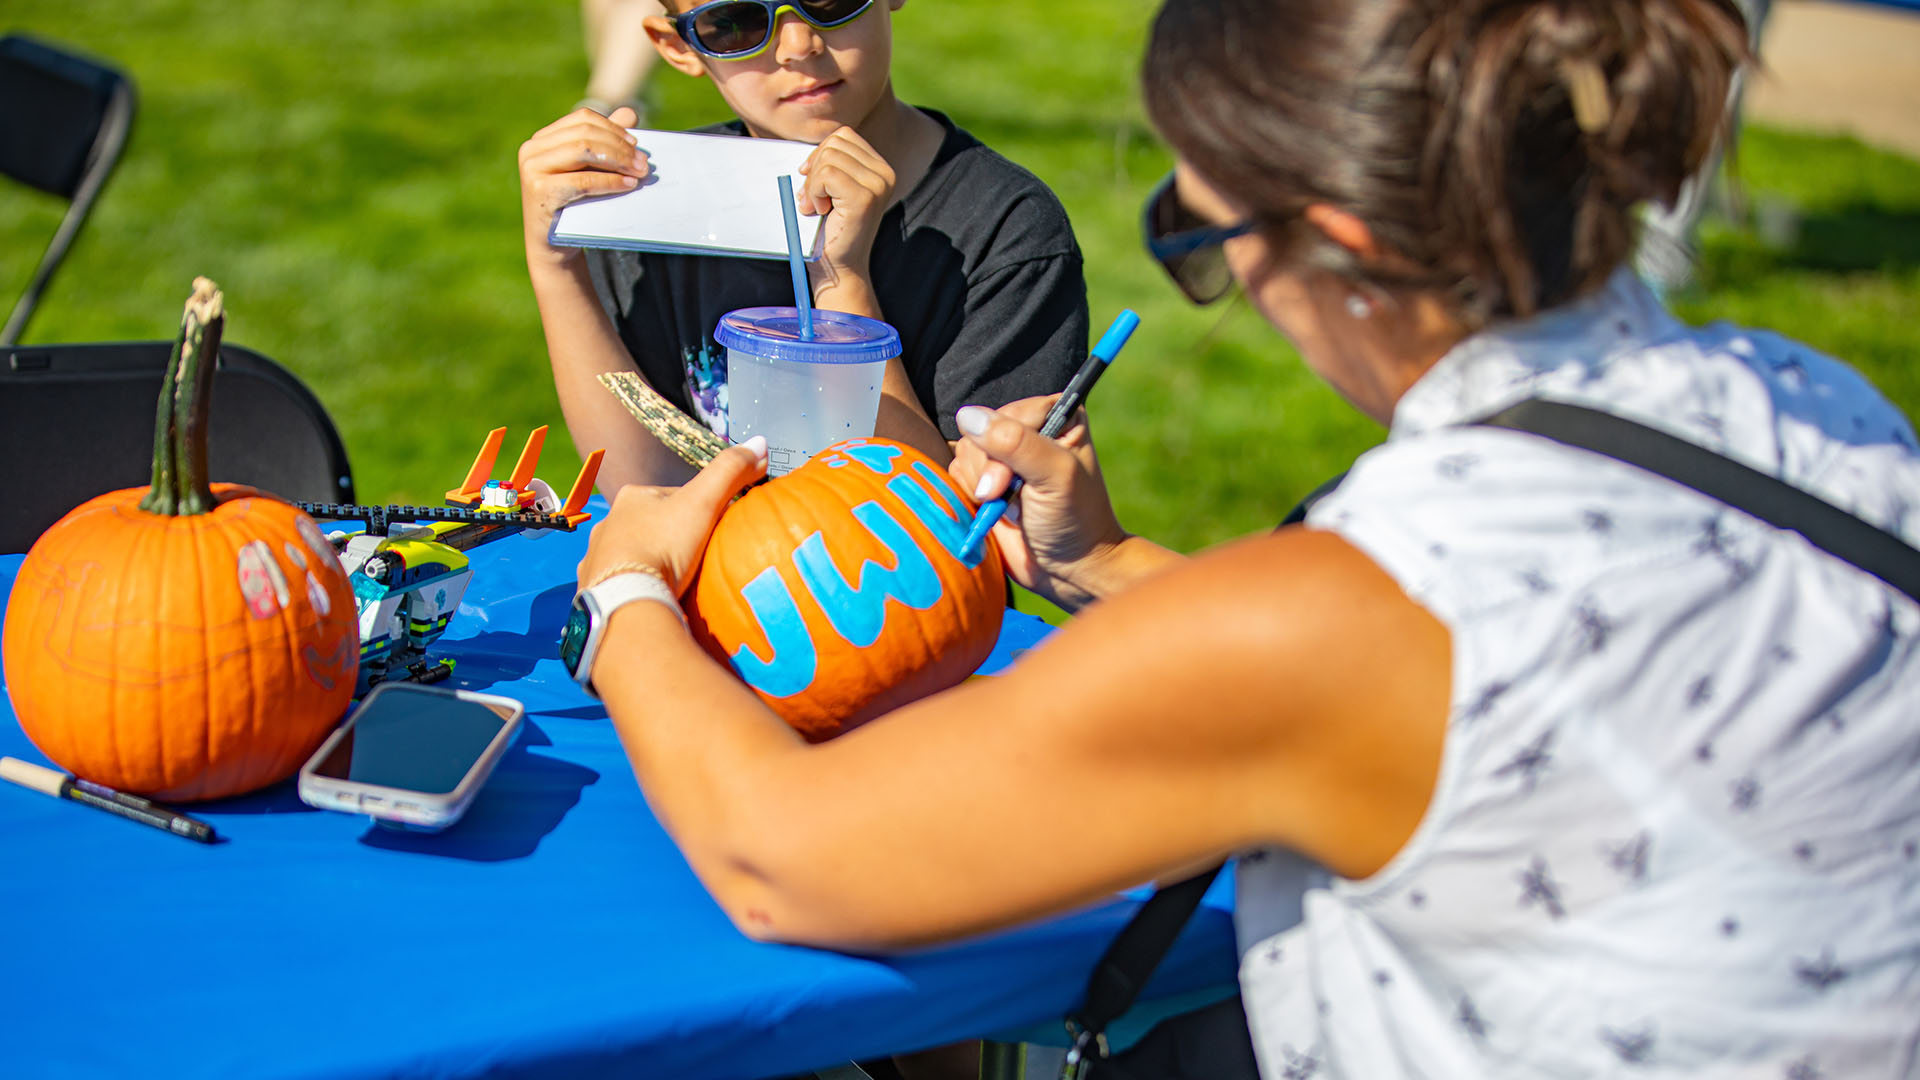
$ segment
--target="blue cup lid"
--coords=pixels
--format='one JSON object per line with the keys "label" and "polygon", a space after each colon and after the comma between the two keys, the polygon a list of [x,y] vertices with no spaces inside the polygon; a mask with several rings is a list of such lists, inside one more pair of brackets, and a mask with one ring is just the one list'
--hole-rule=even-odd
{"label": "blue cup lid", "polygon": [[864,363],[893,358],[901,354],[901,342],[897,330],[886,322],[862,316],[834,311],[814,310],[812,316],[813,339],[800,339],[800,313],[797,307],[758,307],[738,309],[722,316],[715,330],[714,339],[720,346],[780,360],[814,363]]}

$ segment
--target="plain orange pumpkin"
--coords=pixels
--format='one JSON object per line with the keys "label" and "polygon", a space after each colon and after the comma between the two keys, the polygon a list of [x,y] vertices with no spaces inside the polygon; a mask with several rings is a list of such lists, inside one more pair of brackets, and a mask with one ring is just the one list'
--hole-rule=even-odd
{"label": "plain orange pumpkin", "polygon": [[348,706],[359,660],[353,595],[332,549],[310,518],[287,503],[248,487],[206,483],[205,418],[222,317],[219,292],[199,278],[160,397],[153,485],[108,493],[81,504],[44,533],[25,557],[12,588],[0,647],[11,705],[25,733],[54,763],[78,776],[122,790],[182,803],[239,794],[279,781],[295,772]]}
{"label": "plain orange pumpkin", "polygon": [[823,740],[889,710],[962,681],[986,659],[998,636],[1005,609],[1005,576],[997,548],[989,542],[975,559],[963,560],[957,553],[977,507],[932,460],[902,444],[875,438],[842,441],[817,454],[801,468],[751,489],[727,509],[714,530],[688,597],[689,624],[702,646],[733,669],[765,702],[810,740]]}

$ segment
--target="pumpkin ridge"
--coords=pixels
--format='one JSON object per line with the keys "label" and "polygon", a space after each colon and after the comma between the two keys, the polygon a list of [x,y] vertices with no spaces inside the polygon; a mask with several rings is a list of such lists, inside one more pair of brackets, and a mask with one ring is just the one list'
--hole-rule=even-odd
{"label": "pumpkin ridge", "polygon": [[[202,792],[230,787],[235,773],[253,760],[268,759],[257,750],[243,758],[217,756],[216,747],[235,741],[249,742],[263,731],[263,703],[268,696],[259,692],[263,673],[273,679],[276,667],[270,658],[279,648],[263,649],[262,628],[277,629],[279,619],[243,621],[236,647],[244,646],[248,677],[242,682],[206,682],[209,701],[205,739],[209,761],[232,762],[232,766],[204,771],[199,787]],[[222,562],[237,565],[240,548],[264,539],[261,529],[243,530],[229,513],[212,513],[208,519],[218,524]],[[209,574],[207,589],[232,599],[226,577]],[[277,749],[271,759],[277,769],[280,756]],[[232,707],[236,701],[244,707],[244,713]],[[230,589],[238,591],[237,576]],[[211,722],[214,717],[225,721],[219,724]],[[219,707],[224,697],[227,708]],[[232,534],[240,535],[237,545]]]}
{"label": "pumpkin ridge", "polygon": [[[209,747],[217,739],[243,738],[250,741],[260,739],[271,730],[267,710],[269,694],[261,693],[260,666],[267,650],[259,648],[263,632],[285,640],[292,636],[285,620],[294,599],[292,584],[288,582],[288,601],[272,619],[248,621],[242,630],[247,643],[248,678],[243,685],[247,719],[244,733],[228,729],[216,731],[208,724]],[[237,532],[241,538],[237,544],[231,544],[236,567],[240,549],[251,543],[269,539],[261,533],[277,533],[265,519],[251,531],[237,528],[253,509],[252,496],[243,496],[234,504],[228,504],[222,494],[220,510],[233,505],[233,511],[211,515],[219,523],[223,536]],[[273,770],[277,774],[286,755],[288,724],[279,726],[272,756]],[[263,543],[267,559],[278,567],[280,557],[273,544]],[[271,642],[274,652],[280,652],[283,642]],[[214,716],[231,716],[232,710],[208,714]],[[274,686],[271,690],[288,691],[286,686]],[[298,660],[289,651],[288,660]],[[224,590],[225,582],[216,585]],[[278,678],[277,666],[273,674]]]}
{"label": "pumpkin ridge", "polygon": [[[184,523],[193,549],[198,610],[204,613],[217,611],[207,568],[208,524],[219,527],[219,520],[206,513],[195,513]],[[205,678],[198,681],[201,699],[199,715],[204,718],[213,717],[216,695],[214,678]],[[188,740],[199,744],[200,761],[215,761],[211,722],[204,720],[199,726],[200,738]],[[213,644],[208,636],[204,633],[193,635],[201,654],[199,670],[211,672]],[[176,789],[172,766],[168,764],[161,769],[161,781],[170,795]],[[162,762],[171,763],[175,758],[166,754],[165,743],[170,725],[159,725],[162,738]],[[184,437],[176,436],[176,443],[185,443]],[[252,677],[252,666],[249,659],[248,678]],[[182,463],[181,472],[185,472],[187,467]],[[187,503],[183,493],[182,506]]]}
{"label": "pumpkin ridge", "polygon": [[[126,701],[127,686],[114,679],[109,699],[106,737],[115,769],[120,777],[130,776],[130,767],[121,738],[122,718],[130,709],[130,703]],[[156,542],[155,532],[148,527],[131,531],[131,542],[126,545],[126,563],[114,580],[124,584],[141,580],[136,568],[150,564],[141,549]],[[115,655],[125,655],[119,646],[123,625],[118,619],[110,622],[109,639],[113,645]],[[147,655],[158,655],[161,629],[154,625],[148,632]],[[165,532],[156,536],[162,559],[167,555]],[[164,601],[164,590],[168,579],[163,578],[157,592],[156,600]],[[81,612],[76,610],[76,627]],[[115,596],[116,605],[123,598]]]}
{"label": "pumpkin ridge", "polygon": [[[216,748],[224,733],[216,732],[212,717],[229,715],[217,709],[216,698],[221,691],[216,691],[214,680],[206,679],[200,682],[204,699],[202,715],[208,718],[201,726],[202,761],[212,762],[220,760],[216,755]],[[195,528],[196,543],[205,543],[209,529],[216,532],[222,543],[224,562],[233,562],[237,575],[238,548],[233,546],[229,533],[232,527],[225,514],[208,512],[203,520],[209,528]],[[249,647],[242,650],[246,655],[247,675],[244,686],[254,686],[258,671],[255,661],[251,628],[243,625],[239,628],[239,636]],[[195,564],[201,568],[202,611],[213,610],[208,601],[212,592],[220,588],[205,570],[206,563],[202,561]],[[209,770],[202,773],[198,784],[200,791],[224,786],[225,777],[208,775]],[[255,695],[248,694],[248,727],[250,732],[257,729]],[[204,648],[207,643],[207,635],[199,635]],[[217,496],[215,510],[220,509]]]}
{"label": "pumpkin ridge", "polygon": [[[285,657],[283,673],[303,672],[304,659],[300,653],[302,619],[310,618],[316,633],[325,634],[328,627],[312,608],[309,578],[317,576],[317,568],[296,565],[290,568],[299,574],[298,584],[289,576],[289,602],[283,610],[279,630]],[[273,517],[283,542],[281,553],[285,552],[285,543],[299,543],[293,517],[262,501],[258,495],[249,498],[249,511]],[[301,736],[293,723],[280,724],[275,771],[285,767],[291,758],[299,757]],[[283,674],[287,693],[299,692],[306,685],[298,678]],[[283,539],[290,533],[296,538],[291,541]],[[262,702],[262,723],[267,722]],[[291,515],[298,515],[300,511],[290,510]]]}
{"label": "pumpkin ridge", "polygon": [[[49,569],[35,566],[31,580],[25,572],[15,579],[16,592],[30,579],[47,598],[52,611],[42,611],[36,624],[21,632],[34,634],[30,648],[43,651],[48,658],[45,662],[62,671],[77,642],[76,626],[86,577],[97,565],[91,562],[84,564],[77,581],[70,567],[62,561]],[[45,692],[44,685],[48,680],[46,672],[36,672],[26,676],[32,680],[31,692],[36,695]],[[111,735],[112,717],[110,710],[106,717],[100,718]],[[18,676],[10,675],[10,689],[18,690]],[[28,570],[30,564],[22,563],[22,571]],[[8,619],[8,629],[12,629],[14,620]]]}
{"label": "pumpkin ridge", "polygon": [[[249,680],[249,705],[249,739],[261,739],[270,729],[277,738],[271,740],[276,773],[289,755],[289,740],[294,724],[282,724],[269,728],[267,695],[258,693],[258,680]],[[304,592],[288,581],[289,600],[270,622],[272,631],[279,638],[274,651],[284,652],[287,666],[282,670],[291,670],[299,661],[295,641],[298,636],[293,621],[295,603]],[[248,494],[237,501],[236,511],[241,518],[257,513],[258,497]],[[278,564],[282,555],[272,543],[267,543],[267,557]],[[274,539],[280,539],[280,523],[272,520]],[[273,516],[261,511],[258,515],[264,524]],[[292,688],[282,686],[283,692],[292,692]],[[252,631],[266,628],[257,626],[248,628]],[[281,567],[282,575],[287,568]]]}
{"label": "pumpkin ridge", "polygon": [[[274,621],[280,649],[285,655],[284,671],[297,671],[301,663],[296,607],[306,596],[305,579],[309,571],[296,566],[301,576],[299,586],[295,585],[290,574],[288,583],[289,599]],[[290,526],[277,507],[269,504],[257,495],[248,495],[242,501],[240,512],[243,516],[257,514],[264,521],[271,521],[276,539],[283,540]],[[292,743],[295,724],[277,724],[274,759],[276,772],[298,750]],[[253,738],[257,739],[270,721],[265,696],[255,692],[253,696]],[[282,554],[269,544],[269,557],[278,562]],[[284,692],[294,692],[295,686],[285,686]],[[316,629],[324,630],[324,625],[316,623]],[[283,575],[289,569],[282,566]]]}
{"label": "pumpkin ridge", "polygon": [[[139,715],[138,687],[130,687],[115,678],[115,725],[112,733],[115,763],[121,777],[131,781],[135,778],[137,761],[130,760],[123,732],[134,725],[122,722],[131,714]],[[168,527],[173,518],[161,516],[156,521],[134,535],[137,539],[158,550],[161,565],[173,565],[175,533]],[[174,574],[162,575],[155,597],[157,609],[164,610],[172,592],[180,583]],[[166,642],[165,625],[159,623],[153,627],[145,656],[156,657],[163,655]],[[140,568],[151,565],[150,557],[141,551],[141,556],[122,578],[115,579],[122,582],[138,582],[142,575]],[[155,740],[163,753],[165,742],[162,735]],[[115,610],[125,597],[115,595]]]}

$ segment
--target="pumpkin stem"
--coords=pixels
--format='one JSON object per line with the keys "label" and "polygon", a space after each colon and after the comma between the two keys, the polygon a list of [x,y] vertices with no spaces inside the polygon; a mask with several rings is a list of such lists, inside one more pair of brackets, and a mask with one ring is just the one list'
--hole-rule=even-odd
{"label": "pumpkin stem", "polygon": [[[139,504],[141,509],[150,513],[173,516],[177,502],[173,485],[174,462],[173,451],[173,393],[182,341],[176,339],[164,372],[156,410],[153,461],[149,490]],[[185,325],[183,320],[181,339],[185,337]]]}
{"label": "pumpkin stem", "polygon": [[184,309],[181,328],[164,377],[157,409],[154,461],[150,491],[139,505],[149,512],[171,516],[185,516],[210,512],[215,504],[208,480],[207,420],[212,380],[224,321],[223,296],[213,281],[199,276]]}

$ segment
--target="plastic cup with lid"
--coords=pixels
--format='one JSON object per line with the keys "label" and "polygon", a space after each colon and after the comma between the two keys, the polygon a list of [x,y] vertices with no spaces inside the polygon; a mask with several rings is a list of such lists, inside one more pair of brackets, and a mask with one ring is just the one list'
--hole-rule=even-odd
{"label": "plastic cup with lid", "polygon": [[873,435],[886,361],[901,354],[899,333],[886,322],[856,315],[816,309],[812,313],[812,339],[802,339],[800,313],[796,307],[758,307],[733,310],[722,317],[715,330],[715,342],[727,349],[728,437],[736,443],[760,434],[768,440],[768,476],[777,476],[795,469],[828,445],[846,438]]}

